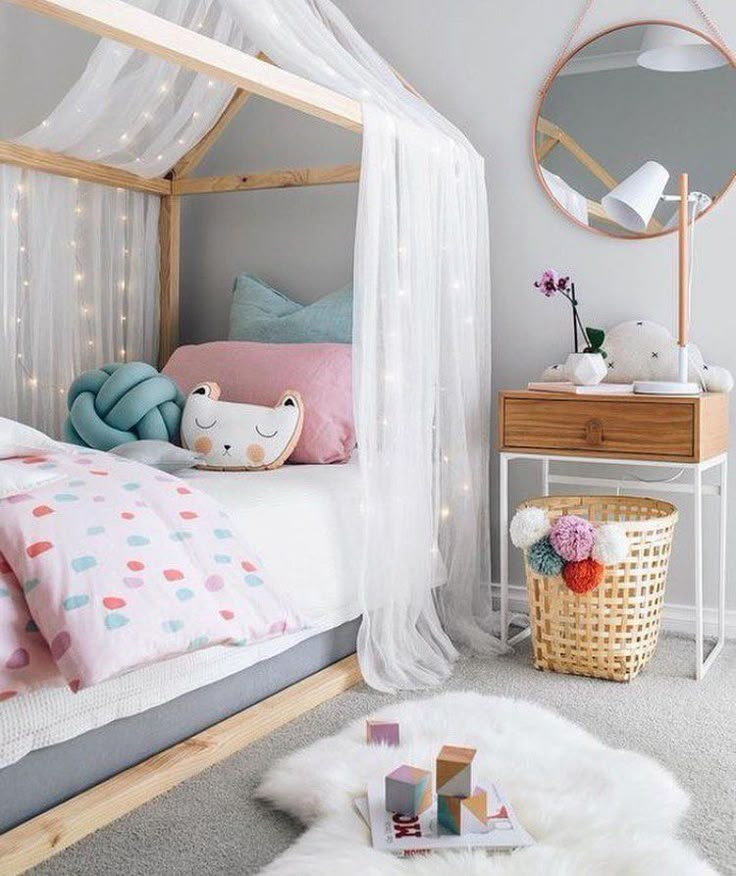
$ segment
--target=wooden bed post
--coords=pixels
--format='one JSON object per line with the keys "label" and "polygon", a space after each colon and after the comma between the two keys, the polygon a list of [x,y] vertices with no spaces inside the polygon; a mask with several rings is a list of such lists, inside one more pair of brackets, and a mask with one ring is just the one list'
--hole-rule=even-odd
{"label": "wooden bed post", "polygon": [[179,195],[169,194],[161,197],[159,225],[160,257],[159,267],[160,303],[159,353],[158,360],[160,369],[164,366],[178,345],[179,333],[180,240],[181,230],[181,199]]}

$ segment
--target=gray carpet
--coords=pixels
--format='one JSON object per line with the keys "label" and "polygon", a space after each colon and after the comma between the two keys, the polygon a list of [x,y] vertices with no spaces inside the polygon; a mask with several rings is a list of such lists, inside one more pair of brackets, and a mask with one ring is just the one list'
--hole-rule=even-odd
{"label": "gray carpet", "polygon": [[[722,874],[736,874],[736,642],[731,642],[705,680],[698,684],[691,680],[693,641],[673,636],[663,638],[653,661],[642,676],[628,685],[537,672],[531,667],[526,646],[515,657],[462,661],[447,687],[527,699],[561,712],[613,746],[634,749],[658,759],[676,775],[692,796],[693,804],[683,832],[688,841],[703,852]],[[252,799],[262,773],[282,756],[342,727],[347,722],[392,700],[359,686],[306,715],[221,764],[187,782],[45,863],[33,872],[47,876],[179,876],[183,874],[253,874],[283,850],[300,834],[298,823]]]}

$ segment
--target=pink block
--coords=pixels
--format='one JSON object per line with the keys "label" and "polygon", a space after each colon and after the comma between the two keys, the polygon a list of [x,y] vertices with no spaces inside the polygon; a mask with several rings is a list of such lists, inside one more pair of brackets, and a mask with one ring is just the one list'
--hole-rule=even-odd
{"label": "pink block", "polygon": [[385,720],[368,720],[366,723],[366,739],[369,744],[382,744],[390,746],[398,746],[400,743],[399,723],[397,721]]}

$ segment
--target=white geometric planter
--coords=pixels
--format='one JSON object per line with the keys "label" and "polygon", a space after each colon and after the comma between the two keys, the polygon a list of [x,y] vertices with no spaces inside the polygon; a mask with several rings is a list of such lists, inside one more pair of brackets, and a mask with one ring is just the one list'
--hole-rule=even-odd
{"label": "white geometric planter", "polygon": [[596,385],[602,381],[607,373],[607,367],[602,356],[597,353],[570,353],[567,359],[565,368],[568,379],[575,385],[588,386]]}

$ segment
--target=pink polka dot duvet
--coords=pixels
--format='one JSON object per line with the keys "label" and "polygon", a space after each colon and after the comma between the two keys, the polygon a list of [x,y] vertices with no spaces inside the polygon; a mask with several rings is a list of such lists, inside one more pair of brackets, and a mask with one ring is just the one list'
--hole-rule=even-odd
{"label": "pink polka dot duvet", "polygon": [[221,507],[212,499],[173,476],[114,455],[78,449],[0,462],[0,466],[39,466],[64,476],[27,492],[0,500],[0,703],[34,687],[66,683],[74,691],[146,664],[217,644],[245,645],[301,629],[301,621]]}

